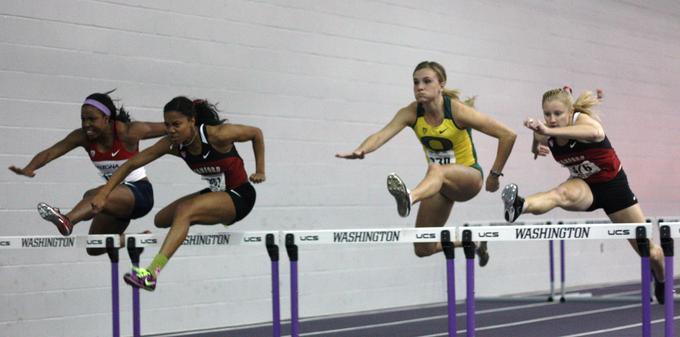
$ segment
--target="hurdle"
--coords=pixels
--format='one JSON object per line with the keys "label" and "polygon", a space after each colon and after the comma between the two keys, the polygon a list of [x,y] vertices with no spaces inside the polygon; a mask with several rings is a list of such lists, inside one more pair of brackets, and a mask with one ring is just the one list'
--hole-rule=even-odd
{"label": "hurdle", "polygon": [[[634,296],[598,297],[588,293],[576,293],[571,296],[566,291],[566,244],[564,240],[560,240],[560,302],[563,303],[568,300],[573,301],[588,301],[611,302],[637,302],[638,298]],[[586,218],[584,219],[570,219],[558,221],[558,225],[581,224],[589,224],[593,225],[602,224],[612,224],[611,220],[607,218]],[[645,223],[653,223],[652,218],[647,218]],[[650,237],[652,232],[648,232]]]}
{"label": "hurdle", "polygon": [[664,253],[664,257],[665,273],[664,278],[665,286],[664,288],[665,292],[664,296],[665,300],[664,307],[664,315],[665,319],[664,332],[666,337],[675,337],[674,310],[674,274],[673,267],[674,255],[674,239],[680,238],[680,222],[667,222],[662,219],[658,219],[661,245]]}
{"label": "hurdle", "polygon": [[[462,239],[464,246],[473,242],[482,240],[489,241],[513,241],[517,242],[526,241],[542,241],[554,239],[567,240],[592,240],[615,239],[636,239],[640,253],[641,267],[642,337],[651,337],[651,295],[650,291],[651,281],[651,275],[649,257],[649,241],[652,231],[652,223],[621,223],[617,224],[573,224],[557,226],[502,226],[458,227],[456,236]],[[468,301],[474,302],[474,268],[468,267],[466,272],[473,275],[465,277],[468,281],[467,288],[468,296],[473,295]],[[466,316],[475,316],[474,305],[467,305]],[[473,337],[475,332],[475,326],[470,324],[467,328],[467,337]],[[474,253],[466,257],[468,266],[474,266]]]}
{"label": "hurdle", "polygon": [[53,249],[92,248],[105,248],[111,263],[111,296],[112,328],[112,337],[120,337],[120,319],[118,264],[119,260],[118,249],[121,247],[119,235],[95,235],[73,236],[68,237],[60,236],[10,236],[0,237],[0,249],[34,249],[49,248]]}
{"label": "hurdle", "polygon": [[[504,221],[477,221],[467,222],[463,224],[463,227],[498,226],[510,226],[545,225],[552,225],[554,221],[548,220],[534,220],[532,221],[518,221],[513,223],[509,223]],[[476,301],[495,301],[500,300],[518,302],[527,302],[544,301],[546,300],[544,296],[522,295],[520,296],[490,296],[476,297]],[[548,258],[549,282],[550,292],[547,299],[548,302],[553,302],[555,294],[555,281],[553,240],[548,240]],[[457,240],[462,240],[462,238],[458,236]],[[486,240],[482,240],[483,243]]]}
{"label": "hurdle", "polygon": [[387,244],[418,243],[432,243],[441,242],[447,266],[448,336],[456,336],[455,280],[454,267],[454,248],[453,243],[456,232],[442,227],[433,228],[393,228],[371,229],[348,229],[304,231],[285,231],[280,234],[284,238],[286,249],[290,263],[291,326],[291,337],[299,337],[298,267],[299,256],[298,251],[298,245],[352,245]]}
{"label": "hurdle", "polygon": [[[223,232],[203,233],[195,233],[187,235],[182,245],[183,246],[226,247],[238,246],[257,247],[265,247],[269,256],[271,263],[272,307],[272,337],[281,337],[280,304],[279,281],[279,255],[278,250],[279,232],[275,231],[254,231],[246,232],[224,231]],[[164,239],[164,234],[162,237],[152,234],[128,234],[126,237],[129,251],[134,250],[132,254],[136,254],[136,263],[131,254],[131,261],[134,264],[139,262],[139,250],[146,247],[155,246]],[[135,303],[134,292],[133,293],[133,336],[137,337],[141,336],[141,312],[139,298]]]}

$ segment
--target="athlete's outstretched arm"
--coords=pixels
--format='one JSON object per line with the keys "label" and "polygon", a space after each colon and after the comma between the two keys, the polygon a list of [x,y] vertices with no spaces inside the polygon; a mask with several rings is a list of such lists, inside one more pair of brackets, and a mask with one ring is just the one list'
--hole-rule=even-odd
{"label": "athlete's outstretched arm", "polygon": [[218,143],[219,144],[227,144],[237,142],[244,142],[251,141],[254,153],[256,168],[256,172],[250,175],[250,181],[254,183],[260,183],[266,181],[265,168],[265,154],[264,137],[261,129],[251,126],[235,124],[223,124],[218,126],[217,131],[214,136]]}
{"label": "athlete's outstretched arm", "polygon": [[[502,123],[458,101],[453,100],[452,103],[455,113],[455,121],[462,127],[469,127],[488,135],[498,139],[498,144],[496,157],[491,169],[491,172],[501,173],[510,154],[514,145],[516,138],[516,133],[511,129]],[[489,174],[486,183],[486,190],[492,192],[496,191],[499,186],[498,175],[494,174]]]}
{"label": "athlete's outstretched arm", "polygon": [[128,135],[137,139],[147,139],[160,137],[166,134],[165,124],[161,122],[146,122],[136,121],[128,124]]}
{"label": "athlete's outstretched arm", "polygon": [[85,135],[81,129],[76,129],[70,133],[63,139],[50,147],[36,154],[28,164],[23,168],[19,168],[13,165],[9,167],[10,170],[19,175],[23,175],[29,177],[35,177],[35,171],[53,160],[58,158],[79,146],[85,146],[86,142]]}
{"label": "athlete's outstretched arm", "polygon": [[170,153],[172,143],[166,136],[153,145],[140,152],[128,160],[115,171],[109,179],[107,183],[99,189],[97,193],[91,202],[93,209],[96,213],[103,209],[107,198],[111,191],[122,182],[129,173],[138,168],[143,166],[168,153]]}
{"label": "athlete's outstretched arm", "polygon": [[580,114],[574,125],[562,127],[555,127],[551,128],[547,126],[541,121],[529,118],[525,121],[525,126],[540,135],[551,137],[565,138],[585,142],[601,142],[605,137],[605,133],[603,128],[600,123],[588,115]]}
{"label": "athlete's outstretched arm", "polygon": [[408,106],[400,109],[391,121],[382,129],[366,138],[356,149],[351,152],[337,153],[335,156],[339,158],[350,159],[363,159],[365,155],[378,149],[406,127],[415,123],[416,117],[416,103],[414,102]]}

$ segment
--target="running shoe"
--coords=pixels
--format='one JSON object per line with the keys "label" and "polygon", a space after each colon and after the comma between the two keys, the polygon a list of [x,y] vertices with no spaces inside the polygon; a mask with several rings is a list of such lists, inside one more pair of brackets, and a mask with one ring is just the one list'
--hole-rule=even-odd
{"label": "running shoe", "polygon": [[479,266],[482,267],[486,266],[490,258],[488,253],[487,244],[485,241],[482,241],[479,246],[476,250],[476,254],[478,255],[479,259]]}
{"label": "running shoe", "polygon": [[128,284],[136,288],[140,288],[149,291],[154,291],[156,287],[156,279],[147,269],[135,267],[132,267],[132,272],[124,274],[124,281]]}
{"label": "running shoe", "polygon": [[410,191],[406,187],[404,183],[400,177],[395,173],[390,173],[387,178],[387,188],[390,194],[395,198],[397,205],[398,214],[402,217],[407,217],[410,213],[411,208]]}
{"label": "running shoe", "polygon": [[511,223],[515,221],[522,213],[524,203],[524,199],[518,195],[518,185],[512,183],[505,186],[502,192],[501,196],[504,203],[505,210],[504,213],[505,220]]}
{"label": "running shoe", "polygon": [[64,236],[69,236],[72,232],[73,226],[68,218],[60,213],[59,209],[51,206],[43,202],[42,202],[37,205],[37,209],[41,217],[46,220],[53,223],[58,229],[60,233]]}

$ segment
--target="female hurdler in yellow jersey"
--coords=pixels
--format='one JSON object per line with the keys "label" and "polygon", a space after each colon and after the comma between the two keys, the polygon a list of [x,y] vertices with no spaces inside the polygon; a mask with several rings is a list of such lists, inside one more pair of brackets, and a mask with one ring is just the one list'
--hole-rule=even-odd
{"label": "female hurdler in yellow jersey", "polygon": [[[416,221],[416,227],[443,226],[448,218],[454,202],[461,202],[469,200],[478,194],[483,184],[482,170],[478,162],[471,134],[473,129],[498,139],[499,143],[495,160],[486,181],[486,191],[495,192],[499,186],[499,177],[513,147],[516,135],[510,128],[464,104],[459,99],[457,90],[445,89],[446,75],[444,68],[436,62],[425,61],[417,65],[413,74],[413,87],[416,101],[399,110],[393,119],[381,130],[370,136],[353,151],[348,153],[337,153],[336,157],[348,159],[362,159],[368,153],[375,151],[403,129],[407,127],[412,127],[423,147],[428,163],[428,169],[425,177],[411,192],[407,189],[403,181],[394,173],[387,176],[388,191],[396,198],[399,215],[405,217],[409,215],[412,204],[421,202]],[[428,256],[443,250],[440,243],[415,243],[415,254],[421,257]],[[485,264],[488,256],[484,250],[480,252],[480,264]]]}
{"label": "female hurdler in yellow jersey", "polygon": [[[451,98],[448,96],[443,96],[443,100],[444,114],[443,119],[439,125],[435,126],[430,125],[426,119],[425,111],[422,105],[418,105],[416,109],[416,121],[412,128],[422,145],[425,153],[426,160],[431,164],[447,165],[448,164],[458,164],[474,168],[482,172],[481,166],[478,163],[475,149],[472,138],[471,128],[462,128],[457,125],[453,117],[451,109]],[[465,103],[471,106],[473,102],[470,101]]]}

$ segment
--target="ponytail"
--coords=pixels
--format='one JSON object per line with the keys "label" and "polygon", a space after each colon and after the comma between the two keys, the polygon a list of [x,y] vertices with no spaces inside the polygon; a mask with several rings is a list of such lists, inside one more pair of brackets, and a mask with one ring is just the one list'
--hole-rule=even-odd
{"label": "ponytail", "polygon": [[443,95],[455,100],[459,100],[460,102],[460,91],[456,89],[454,89],[444,88],[442,92]]}
{"label": "ponytail", "polygon": [[213,104],[204,99],[197,99],[192,102],[196,113],[196,125],[206,124],[207,125],[219,125],[226,121],[225,119],[220,119],[218,113],[219,111],[216,104]]}
{"label": "ponytail", "polygon": [[575,112],[580,112],[588,115],[592,117],[597,118],[597,114],[592,108],[599,104],[599,100],[593,92],[589,91],[585,91],[579,96],[573,104],[573,108]]}
{"label": "ponytail", "polygon": [[225,120],[219,118],[218,111],[216,104],[209,103],[207,100],[200,99],[192,100],[184,96],[179,96],[174,98],[166,104],[163,111],[165,112],[176,111],[189,118],[194,118],[196,126],[203,124],[212,125],[217,125],[222,124]]}

